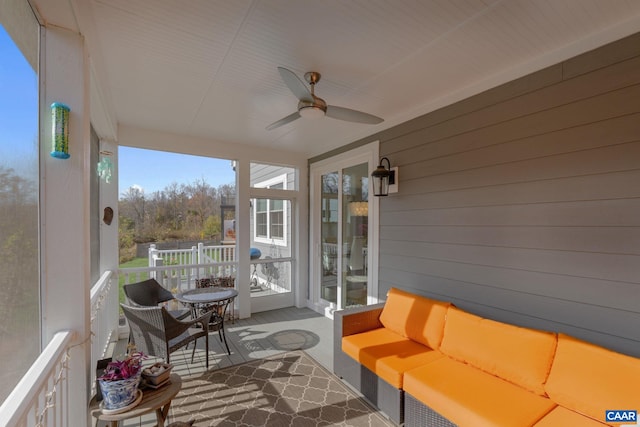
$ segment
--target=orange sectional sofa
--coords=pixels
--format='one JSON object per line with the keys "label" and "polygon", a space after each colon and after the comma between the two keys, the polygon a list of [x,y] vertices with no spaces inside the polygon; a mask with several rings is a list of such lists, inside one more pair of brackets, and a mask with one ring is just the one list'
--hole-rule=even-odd
{"label": "orange sectional sofa", "polygon": [[525,328],[480,317],[449,304],[391,288],[385,303],[335,312],[334,320],[334,372],[359,391],[393,421],[408,427],[421,426],[534,426],[538,427],[597,426],[606,425],[605,412],[609,410],[640,410],[640,359],[614,352],[566,335]]}

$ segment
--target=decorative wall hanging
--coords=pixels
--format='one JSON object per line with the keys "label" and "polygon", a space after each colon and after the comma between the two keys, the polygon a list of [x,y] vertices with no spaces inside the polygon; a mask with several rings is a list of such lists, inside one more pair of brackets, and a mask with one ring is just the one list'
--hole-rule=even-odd
{"label": "decorative wall hanging", "polygon": [[113,171],[113,164],[109,156],[112,154],[110,151],[101,151],[99,154],[103,156],[100,160],[97,165],[97,173],[100,178],[107,183],[110,183]]}
{"label": "decorative wall hanging", "polygon": [[69,149],[69,122],[70,108],[64,104],[57,102],[51,103],[52,135],[52,149],[50,155],[55,158],[66,159],[70,158]]}
{"label": "decorative wall hanging", "polygon": [[114,213],[112,208],[110,207],[105,207],[104,210],[103,218],[103,222],[107,225],[111,225],[113,219]]}

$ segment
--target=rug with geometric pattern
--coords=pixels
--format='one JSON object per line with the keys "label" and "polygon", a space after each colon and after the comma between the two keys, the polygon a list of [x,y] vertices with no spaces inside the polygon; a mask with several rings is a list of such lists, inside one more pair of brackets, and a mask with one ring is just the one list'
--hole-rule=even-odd
{"label": "rug with geometric pattern", "polygon": [[248,362],[209,372],[195,379],[184,379],[181,391],[172,402],[170,420],[175,421],[195,420],[194,427],[215,426],[222,427],[261,426],[303,427],[316,426],[366,426],[379,427],[395,425],[374,411],[369,404],[344,385],[341,380],[328,371],[303,351],[292,351],[267,358]]}

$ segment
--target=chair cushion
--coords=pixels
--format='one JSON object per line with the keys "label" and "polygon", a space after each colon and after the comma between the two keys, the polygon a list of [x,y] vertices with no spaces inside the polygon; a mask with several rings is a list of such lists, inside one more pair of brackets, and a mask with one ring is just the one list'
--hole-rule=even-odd
{"label": "chair cushion", "polygon": [[607,425],[575,412],[560,406],[558,406],[542,418],[539,422],[534,425],[534,427],[602,427]]}
{"label": "chair cushion", "polygon": [[403,373],[407,370],[423,365],[441,357],[441,353],[393,332],[384,327],[357,334],[347,336],[342,339],[342,350],[351,357],[370,370],[389,384],[399,389],[403,387]]}
{"label": "chair cushion", "polygon": [[407,371],[404,376],[404,391],[455,424],[461,426],[485,427],[507,426],[520,427],[534,424],[556,406],[550,399],[536,394],[474,367],[445,356],[426,365]]}
{"label": "chair cushion", "polygon": [[406,292],[392,287],[388,292],[386,301],[380,317],[381,323],[390,330],[398,334],[435,349],[439,348],[442,338],[446,313],[450,303],[442,302]]}
{"label": "chair cushion", "polygon": [[618,353],[577,339],[564,334],[560,334],[556,353],[549,377],[545,387],[548,395],[560,405],[597,420],[605,422],[605,410],[640,410],[640,359]]}
{"label": "chair cushion", "polygon": [[557,341],[556,334],[516,326],[483,318],[452,307],[448,312],[441,349],[443,353],[455,359],[462,361],[527,389],[540,395],[545,395],[544,385],[550,369]]}

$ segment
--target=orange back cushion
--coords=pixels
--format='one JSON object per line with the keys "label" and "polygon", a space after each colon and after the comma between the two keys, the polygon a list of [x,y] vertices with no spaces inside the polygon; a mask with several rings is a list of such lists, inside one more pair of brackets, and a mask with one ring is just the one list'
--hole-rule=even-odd
{"label": "orange back cushion", "polygon": [[451,304],[431,299],[403,291],[392,287],[388,293],[384,307],[380,316],[380,320],[384,327],[394,332],[434,349],[438,348],[442,339],[445,318],[448,308]]}
{"label": "orange back cushion", "polygon": [[440,350],[446,355],[469,364],[518,385],[539,395],[545,395],[544,384],[550,369],[557,341],[557,334],[520,327],[483,318],[452,307],[448,313],[442,343]]}
{"label": "orange back cushion", "polygon": [[618,353],[577,339],[561,333],[558,340],[558,346],[550,374],[545,388],[550,398],[560,405],[602,422],[606,422],[605,418],[605,410],[614,410],[627,409],[640,410],[640,359]]}

